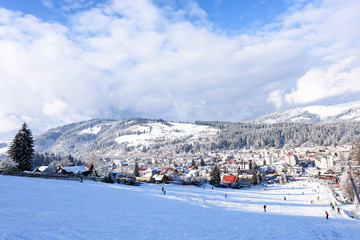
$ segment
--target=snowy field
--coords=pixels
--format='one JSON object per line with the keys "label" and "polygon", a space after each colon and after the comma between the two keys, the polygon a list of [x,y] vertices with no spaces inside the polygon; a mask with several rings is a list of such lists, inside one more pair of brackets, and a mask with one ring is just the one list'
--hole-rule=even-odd
{"label": "snowy field", "polygon": [[[189,186],[165,185],[166,195],[161,192],[162,185],[146,184],[139,187],[86,181],[82,183],[71,181],[5,176],[0,175],[0,239],[198,239],[264,239],[268,240],[277,239],[325,239],[360,239],[360,222],[331,210],[329,203],[334,200],[326,188],[316,183],[306,181],[276,186],[261,187],[246,189],[211,189],[210,185],[204,188]],[[324,211],[329,211],[329,220],[326,220]],[[267,213],[262,209],[265,203],[267,207]],[[315,204],[310,204],[311,200],[315,200]],[[314,188],[320,193],[314,193]]]}

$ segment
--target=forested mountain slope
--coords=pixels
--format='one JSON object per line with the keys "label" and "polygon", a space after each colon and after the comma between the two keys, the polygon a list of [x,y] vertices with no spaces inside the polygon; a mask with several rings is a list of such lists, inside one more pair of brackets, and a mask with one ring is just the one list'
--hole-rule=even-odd
{"label": "forested mountain slope", "polygon": [[287,146],[290,147],[294,147],[304,145],[315,145],[324,146],[354,143],[360,132],[360,122],[344,122],[323,124],[303,123],[287,123],[265,124],[240,123],[222,122],[213,122],[199,121],[195,123],[218,128],[220,132],[215,140],[212,144],[212,149],[227,149],[250,148],[255,148],[274,147],[279,148]]}

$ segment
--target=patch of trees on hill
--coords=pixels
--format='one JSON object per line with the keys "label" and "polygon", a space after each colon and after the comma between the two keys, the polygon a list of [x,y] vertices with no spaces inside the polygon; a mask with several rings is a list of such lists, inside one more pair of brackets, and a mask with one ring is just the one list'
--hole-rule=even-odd
{"label": "patch of trees on hill", "polygon": [[239,123],[212,121],[197,121],[196,124],[210,126],[219,129],[220,131],[214,142],[211,143],[211,149],[214,150],[229,149],[252,148],[256,148],[273,147],[277,148],[288,147],[295,147],[307,145],[330,146],[334,146],[338,144],[354,144],[360,132],[360,122],[344,122],[324,124],[298,123],[255,124],[249,123]]}
{"label": "patch of trees on hill", "polygon": [[48,153],[37,153],[37,151],[34,155],[33,164],[34,167],[47,166],[66,166],[81,165],[84,163],[83,162],[70,154],[67,156],[61,156],[60,154]]}

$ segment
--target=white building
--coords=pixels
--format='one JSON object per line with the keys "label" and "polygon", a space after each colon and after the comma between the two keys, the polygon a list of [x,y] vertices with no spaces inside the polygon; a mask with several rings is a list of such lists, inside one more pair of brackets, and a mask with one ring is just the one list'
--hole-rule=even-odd
{"label": "white building", "polygon": [[317,168],[320,172],[321,174],[325,172],[327,170],[333,167],[334,166],[333,157],[329,155],[316,155],[315,158],[315,164]]}

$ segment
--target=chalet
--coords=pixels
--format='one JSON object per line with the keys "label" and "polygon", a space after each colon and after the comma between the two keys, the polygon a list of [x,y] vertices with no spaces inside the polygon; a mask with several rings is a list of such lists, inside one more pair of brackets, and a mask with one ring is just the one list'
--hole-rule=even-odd
{"label": "chalet", "polygon": [[150,178],[152,177],[152,173],[151,168],[139,168],[139,171],[140,177],[150,177]]}
{"label": "chalet", "polygon": [[33,172],[34,173],[40,173],[47,174],[51,174],[56,172],[55,167],[51,166],[39,166],[41,167],[37,167]]}
{"label": "chalet", "polygon": [[231,184],[238,181],[238,176],[228,175],[224,175],[222,181],[222,182],[227,184]]}
{"label": "chalet", "polygon": [[320,179],[329,180],[337,181],[336,180],[336,174],[333,170],[329,169],[322,174],[320,174]]}
{"label": "chalet", "polygon": [[140,168],[139,171],[140,177],[151,178],[152,178],[154,174],[158,174],[160,171],[158,169],[152,168]]}
{"label": "chalet", "polygon": [[88,165],[72,166],[65,166],[59,167],[56,171],[56,173],[59,173],[71,175],[79,175],[79,174],[87,176],[88,175],[92,173],[94,169],[92,164],[86,164]]}
{"label": "chalet", "polygon": [[166,178],[168,177],[162,174],[156,174],[153,176],[155,183],[159,183],[169,180]]}

